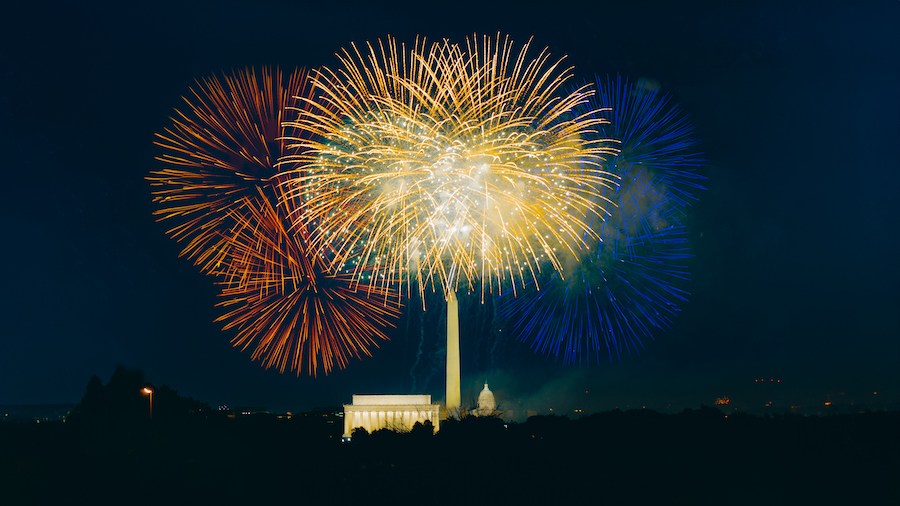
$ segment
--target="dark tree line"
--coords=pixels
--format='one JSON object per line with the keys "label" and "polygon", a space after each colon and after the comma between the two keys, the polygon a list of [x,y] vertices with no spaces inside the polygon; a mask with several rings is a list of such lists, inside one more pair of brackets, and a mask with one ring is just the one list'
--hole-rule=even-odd
{"label": "dark tree line", "polygon": [[118,366],[107,384],[103,385],[98,376],[92,376],[88,382],[84,396],[80,402],[67,417],[67,422],[78,425],[102,425],[133,426],[149,423],[151,418],[151,404],[149,395],[143,391],[145,387],[152,389],[152,418],[155,423],[173,423],[203,416],[211,412],[208,404],[189,397],[183,397],[167,385],[156,387],[146,382],[142,371]]}
{"label": "dark tree line", "polygon": [[207,404],[181,397],[166,386],[154,390],[154,423],[148,422],[148,398],[140,393],[146,380],[139,371],[118,368],[106,386],[97,377],[90,380],[83,400],[67,423],[3,424],[0,430],[0,498],[3,504],[208,504],[216,502],[379,503],[386,498],[419,498],[437,504],[453,502],[529,504],[577,502],[591,504],[895,504],[900,502],[900,413],[888,412],[812,417],[793,415],[758,416],[736,413],[724,414],[713,408],[690,409],[678,414],[662,414],[651,410],[611,411],[575,419],[558,416],[536,416],[516,425],[495,417],[467,417],[442,421],[437,432],[424,423],[406,431],[379,430],[369,435],[358,430],[350,443],[342,443],[343,419],[331,412],[296,414],[291,419],[262,414],[230,418],[219,412],[209,413]]}

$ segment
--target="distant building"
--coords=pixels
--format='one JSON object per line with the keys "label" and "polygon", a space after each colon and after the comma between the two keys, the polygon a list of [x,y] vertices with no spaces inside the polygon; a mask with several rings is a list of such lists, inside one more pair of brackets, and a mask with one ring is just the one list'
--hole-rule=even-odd
{"label": "distant building", "polygon": [[431,422],[437,432],[439,428],[439,417],[441,410],[441,404],[431,402],[431,395],[353,395],[352,404],[344,405],[344,440],[349,439],[354,428],[361,427],[370,433],[383,428],[404,431],[412,429],[416,422],[424,423],[427,419]]}
{"label": "distant building", "polygon": [[496,404],[494,394],[489,390],[487,382],[486,384],[485,382],[484,389],[480,392],[477,404],[477,408],[471,414],[478,416],[489,416],[498,415],[499,413],[496,408]]}

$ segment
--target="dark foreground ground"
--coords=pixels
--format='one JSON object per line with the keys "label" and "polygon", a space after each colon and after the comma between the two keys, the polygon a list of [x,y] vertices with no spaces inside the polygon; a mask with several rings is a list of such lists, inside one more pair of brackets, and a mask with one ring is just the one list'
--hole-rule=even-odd
{"label": "dark foreground ground", "polygon": [[339,420],[255,416],[239,419],[198,416],[177,421],[5,424],[0,429],[0,504],[262,504],[286,501],[301,504],[444,504],[449,503],[500,504],[579,503],[600,504],[900,504],[900,412],[887,412],[823,417],[724,415],[709,407],[671,416],[650,411],[608,412],[577,420],[555,417],[533,417],[525,423],[505,426],[501,419],[473,418],[443,424],[439,434],[379,432],[341,444]]}

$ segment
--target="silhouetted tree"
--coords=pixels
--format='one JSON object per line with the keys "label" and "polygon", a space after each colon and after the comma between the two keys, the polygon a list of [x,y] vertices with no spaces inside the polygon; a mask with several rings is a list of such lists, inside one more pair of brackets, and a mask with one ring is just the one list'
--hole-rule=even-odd
{"label": "silhouetted tree", "polygon": [[154,412],[153,417],[154,421],[161,423],[178,422],[182,422],[190,418],[203,418],[212,411],[208,403],[202,402],[189,397],[183,397],[178,395],[177,391],[164,384],[164,385],[154,391],[153,408]]}
{"label": "silhouetted tree", "polygon": [[[96,375],[89,380],[83,399],[68,416],[68,421],[76,424],[113,424],[120,427],[132,426],[149,422],[150,418],[150,399],[143,391],[143,387],[150,384],[144,382],[144,376],[141,371],[118,366],[115,370],[108,384],[104,386]],[[161,388],[153,388],[153,421],[157,423],[183,422],[190,417],[198,418],[203,417],[211,411],[208,404],[191,398],[178,396],[177,391],[164,384]]]}
{"label": "silhouetted tree", "polygon": [[417,438],[427,438],[434,435],[434,427],[431,421],[426,419],[424,423],[417,421],[412,428],[410,432],[410,436]]}
{"label": "silhouetted tree", "polygon": [[351,441],[356,443],[363,442],[367,441],[369,437],[369,433],[365,428],[361,427],[357,427],[352,430],[351,435]]}
{"label": "silhouetted tree", "polygon": [[94,375],[90,379],[87,385],[86,390],[81,403],[75,406],[67,418],[69,422],[74,423],[83,422],[89,420],[93,417],[99,416],[104,405],[104,398],[105,390],[103,385],[98,376]]}
{"label": "silhouetted tree", "polygon": [[108,384],[104,387],[99,378],[94,375],[89,381],[82,402],[77,405],[68,419],[72,423],[86,423],[123,424],[129,425],[143,421],[149,420],[149,401],[141,391],[144,384],[144,376],[140,370],[130,370],[122,366],[117,366]]}

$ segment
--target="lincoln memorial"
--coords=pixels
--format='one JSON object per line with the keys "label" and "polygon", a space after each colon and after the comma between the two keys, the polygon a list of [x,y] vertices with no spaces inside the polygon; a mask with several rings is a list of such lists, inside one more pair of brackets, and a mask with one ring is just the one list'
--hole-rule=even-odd
{"label": "lincoln memorial", "polygon": [[409,431],[417,421],[424,424],[425,420],[430,420],[437,432],[439,425],[440,404],[432,404],[430,395],[352,395],[352,404],[344,405],[344,432],[343,436],[345,440],[350,437],[353,429],[360,426],[370,433],[380,429],[387,428],[392,430]]}

